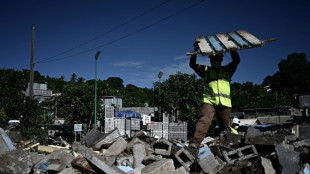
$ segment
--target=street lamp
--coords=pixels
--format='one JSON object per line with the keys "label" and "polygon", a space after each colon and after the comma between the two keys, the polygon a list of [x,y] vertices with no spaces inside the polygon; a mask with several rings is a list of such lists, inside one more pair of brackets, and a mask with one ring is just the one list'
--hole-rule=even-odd
{"label": "street lamp", "polygon": [[161,85],[160,78],[162,77],[163,73],[164,72],[159,72],[158,76],[159,80],[159,111],[158,109],[159,117],[159,121],[161,121]]}
{"label": "street lamp", "polygon": [[96,127],[97,108],[97,60],[100,53],[100,51],[97,51],[96,55],[95,56],[95,104],[94,119],[94,127]]}

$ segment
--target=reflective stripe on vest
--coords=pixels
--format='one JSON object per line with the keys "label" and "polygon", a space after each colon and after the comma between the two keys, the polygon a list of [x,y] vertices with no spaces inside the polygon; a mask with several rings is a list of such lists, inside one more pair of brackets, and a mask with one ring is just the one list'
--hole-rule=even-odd
{"label": "reflective stripe on vest", "polygon": [[232,133],[239,135],[237,134],[239,134],[237,130],[231,127],[230,128]]}
{"label": "reflective stripe on vest", "polygon": [[228,72],[224,67],[220,67],[220,69],[218,73],[215,68],[206,66],[205,71],[205,84],[204,99],[204,103],[208,103],[216,106],[220,105],[224,106],[231,107],[230,88],[230,77]]}

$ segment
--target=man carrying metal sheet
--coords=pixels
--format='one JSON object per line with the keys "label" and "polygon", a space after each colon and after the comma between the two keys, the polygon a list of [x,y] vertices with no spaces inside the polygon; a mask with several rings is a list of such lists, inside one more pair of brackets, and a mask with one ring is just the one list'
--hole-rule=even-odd
{"label": "man carrying metal sheet", "polygon": [[[190,140],[189,148],[199,148],[201,142],[205,137],[213,119],[214,115],[217,114],[218,122],[221,131],[230,131],[231,121],[230,115],[231,111],[230,85],[231,78],[235,72],[240,61],[240,57],[236,51],[235,51],[230,53],[233,61],[225,66],[221,66],[223,58],[223,54],[213,56],[209,56],[211,65],[211,67],[204,65],[197,64],[196,61],[197,57],[196,54],[191,56],[189,65],[199,76],[205,80],[205,89],[203,95],[203,104],[201,112],[201,116],[199,120],[196,125],[194,136]],[[198,44],[196,42],[194,45],[194,51],[197,52],[199,48]]]}

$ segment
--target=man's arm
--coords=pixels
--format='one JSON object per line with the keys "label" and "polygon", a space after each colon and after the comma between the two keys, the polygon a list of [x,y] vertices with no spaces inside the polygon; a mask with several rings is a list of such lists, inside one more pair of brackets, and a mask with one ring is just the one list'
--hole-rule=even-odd
{"label": "man's arm", "polygon": [[239,65],[240,61],[240,57],[238,53],[235,51],[234,52],[230,52],[232,60],[232,62],[230,62],[227,66],[230,76],[232,77],[236,70],[238,65]]}
{"label": "man's arm", "polygon": [[[204,70],[205,66],[203,65],[198,64],[196,63],[197,57],[196,53],[195,55],[193,55],[191,56],[189,65],[199,76],[203,78],[204,76]],[[194,46],[194,51],[198,51],[199,47],[197,43],[195,43]]]}

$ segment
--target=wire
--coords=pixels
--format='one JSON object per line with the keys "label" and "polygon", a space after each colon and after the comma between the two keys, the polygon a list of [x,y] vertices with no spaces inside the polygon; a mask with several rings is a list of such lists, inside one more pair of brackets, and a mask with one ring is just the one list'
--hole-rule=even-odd
{"label": "wire", "polygon": [[[125,35],[121,37],[106,43],[90,49],[82,51],[78,53],[60,58],[54,59],[49,58],[49,59],[44,60],[36,62],[35,64],[44,63],[50,62],[63,60],[83,54],[84,54],[97,49],[110,45],[116,42],[124,39],[136,34],[152,27],[165,21],[190,9],[200,4],[206,0],[201,0],[197,2],[190,5],[170,15],[155,22],[149,25],[143,27],[131,33]],[[20,66],[20,67],[24,67],[29,65],[25,65],[24,66]],[[56,57],[55,55],[53,58]],[[109,30],[109,31],[113,32],[110,30]],[[104,35],[106,34],[101,34]],[[116,26],[115,28],[117,28]]]}
{"label": "wire", "polygon": [[45,62],[47,60],[57,57],[73,50],[80,47],[90,43],[106,35],[115,31],[132,22],[149,13],[171,1],[172,0],[167,0],[155,6],[148,10],[143,12],[139,15],[127,21],[112,28],[104,33],[97,36],[91,39],[76,46],[70,49],[64,51],[51,57],[41,60],[35,63]]}

